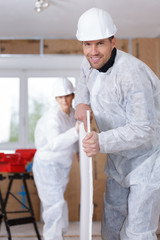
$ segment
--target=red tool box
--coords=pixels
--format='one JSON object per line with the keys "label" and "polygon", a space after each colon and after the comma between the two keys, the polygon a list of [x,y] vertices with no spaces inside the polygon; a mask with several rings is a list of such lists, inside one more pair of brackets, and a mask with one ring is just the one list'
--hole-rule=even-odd
{"label": "red tool box", "polygon": [[17,149],[15,152],[15,153],[10,154],[0,153],[0,172],[19,172],[26,172],[26,167],[27,163],[32,161],[33,158],[36,151],[36,149]]}
{"label": "red tool box", "polygon": [[25,172],[25,161],[22,159],[20,154],[19,153],[9,154],[0,153],[0,172]]}
{"label": "red tool box", "polygon": [[22,159],[25,159],[23,160],[27,162],[25,163],[30,162],[31,162],[33,158],[36,151],[36,149],[16,149],[16,151],[15,152],[20,154]]}

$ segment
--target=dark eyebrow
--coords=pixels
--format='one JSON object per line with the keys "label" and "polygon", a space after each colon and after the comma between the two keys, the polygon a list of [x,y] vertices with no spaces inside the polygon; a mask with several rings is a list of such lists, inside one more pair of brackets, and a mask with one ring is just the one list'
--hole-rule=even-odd
{"label": "dark eyebrow", "polygon": [[99,43],[104,43],[104,40],[100,40],[100,41],[97,42]]}

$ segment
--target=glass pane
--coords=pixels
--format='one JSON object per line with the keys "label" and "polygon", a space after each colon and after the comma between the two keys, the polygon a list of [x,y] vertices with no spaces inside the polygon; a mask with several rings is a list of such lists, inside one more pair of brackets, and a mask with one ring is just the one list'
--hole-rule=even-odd
{"label": "glass pane", "polygon": [[[28,79],[28,107],[29,131],[29,143],[34,142],[34,132],[37,121],[42,115],[49,107],[50,103],[52,102],[53,96],[53,91],[56,81],[58,81],[58,77],[32,77]],[[68,77],[73,84],[74,88],[75,87],[76,79],[73,77]]]}
{"label": "glass pane", "polygon": [[2,78],[1,76],[0,81],[0,88],[1,90],[0,99],[0,143],[18,142],[19,122],[19,96],[20,82],[19,78]]}

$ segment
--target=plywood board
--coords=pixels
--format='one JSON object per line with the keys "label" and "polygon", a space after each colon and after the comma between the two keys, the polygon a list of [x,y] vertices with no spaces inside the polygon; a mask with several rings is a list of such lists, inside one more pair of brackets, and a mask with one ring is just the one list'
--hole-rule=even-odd
{"label": "plywood board", "polygon": [[103,203],[103,197],[105,190],[106,180],[104,179],[100,179],[98,180],[94,180],[93,184],[94,188],[93,203],[94,207],[93,216],[93,221],[101,221],[102,219]]}
{"label": "plywood board", "polygon": [[40,54],[40,40],[0,40],[0,54]]}
{"label": "plywood board", "polygon": [[79,41],[75,39],[48,39],[44,40],[44,54],[83,54],[82,47],[82,43]]}
{"label": "plywood board", "polygon": [[79,221],[80,219],[80,167],[79,162],[77,158],[76,153],[73,157],[73,160],[71,169],[69,178],[69,182],[65,193],[65,198],[68,204],[69,216],[69,221]]}
{"label": "plywood board", "polygon": [[133,56],[134,56],[146,63],[152,70],[156,75],[157,71],[157,56],[156,58],[157,52],[157,48],[156,39],[154,38],[143,38],[139,39],[133,39],[132,42],[132,52]]}
{"label": "plywood board", "polygon": [[159,78],[160,80],[160,38],[158,38],[157,41],[157,75]]}
{"label": "plywood board", "polygon": [[97,155],[93,157],[93,179],[96,180],[104,179],[104,180],[106,179],[106,175],[104,173],[105,166],[107,158],[107,155],[102,153],[97,153],[99,154],[95,154]]}
{"label": "plywood board", "polygon": [[128,53],[129,49],[129,43],[128,39],[117,39],[116,46],[116,48],[123,51]]}

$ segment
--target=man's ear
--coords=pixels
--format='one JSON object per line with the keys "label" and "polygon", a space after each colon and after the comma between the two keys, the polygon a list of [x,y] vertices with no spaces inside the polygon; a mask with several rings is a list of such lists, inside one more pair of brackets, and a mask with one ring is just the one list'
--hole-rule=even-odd
{"label": "man's ear", "polygon": [[74,99],[75,95],[76,94],[72,93],[72,101]]}
{"label": "man's ear", "polygon": [[117,41],[115,37],[112,39],[112,47],[114,48],[116,44],[116,40]]}

